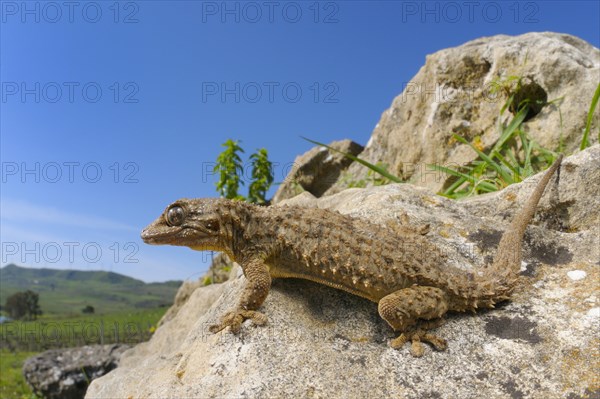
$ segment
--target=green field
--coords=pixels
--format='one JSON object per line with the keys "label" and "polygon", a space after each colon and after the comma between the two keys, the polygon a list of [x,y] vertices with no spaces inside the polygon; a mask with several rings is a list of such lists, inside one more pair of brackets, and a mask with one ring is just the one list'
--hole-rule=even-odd
{"label": "green field", "polygon": [[21,369],[25,359],[35,354],[35,352],[19,352],[13,353],[6,350],[0,350],[0,399],[36,398],[29,387],[24,380]]}
{"label": "green field", "polygon": [[156,327],[158,321],[166,311],[167,307],[122,312],[105,315],[81,315],[73,317],[54,317],[44,316],[34,321],[13,321],[0,324],[0,348],[15,351],[30,351],[39,352],[49,349],[71,347],[86,345],[120,343],[134,344],[148,340]]}
{"label": "green field", "polygon": [[[0,323],[0,398],[35,398],[22,376],[22,367],[26,358],[46,350],[97,344],[123,343],[132,345],[149,340],[158,322],[169,307],[181,282],[148,283],[112,272],[28,268],[12,265],[0,268],[0,304],[4,306],[7,297],[17,292],[29,290],[39,293],[39,305],[43,313],[37,320],[25,321],[19,320]],[[88,305],[94,307],[94,314],[83,314],[82,309]]]}
{"label": "green field", "polygon": [[148,340],[151,336],[159,320],[166,311],[167,307],[141,310],[102,315],[85,315],[74,317],[51,317],[45,316],[35,321],[16,321],[0,324],[0,398],[35,398],[22,376],[21,368],[26,358],[47,349],[67,347],[101,343],[108,344],[117,342],[121,343],[134,344]]}
{"label": "green field", "polygon": [[160,306],[166,306],[171,304],[181,281],[172,281],[160,283],[148,283],[116,273],[103,271],[91,271],[25,268],[10,264],[0,269],[0,304],[5,305],[7,297],[17,292],[29,290],[39,294],[39,304],[44,314],[51,315],[81,314],[81,310],[88,305],[93,306],[97,314],[110,314],[127,310],[156,308]]}

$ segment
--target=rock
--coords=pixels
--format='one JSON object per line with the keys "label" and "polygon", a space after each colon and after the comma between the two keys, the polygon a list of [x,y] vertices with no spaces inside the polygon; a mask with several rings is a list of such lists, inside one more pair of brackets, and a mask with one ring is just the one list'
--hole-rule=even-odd
{"label": "rock", "polygon": [[[193,329],[198,320],[199,316],[205,313],[220,297],[226,284],[214,284],[200,287],[191,292],[189,298],[183,302],[170,320],[160,320],[164,323],[157,328],[150,341],[139,343],[131,350],[125,352],[121,358],[119,366],[125,370],[135,368],[145,364],[148,359],[159,353],[167,354],[175,352]],[[147,378],[152,380],[158,376],[148,375]],[[120,396],[103,396],[105,397],[118,397]]]}
{"label": "rock", "polygon": [[186,303],[197,288],[217,283],[222,283],[236,276],[236,272],[233,269],[233,262],[228,258],[226,254],[220,253],[214,256],[211,266],[204,276],[197,280],[193,281],[186,280],[179,289],[177,293],[173,304],[162,317],[158,324],[160,326],[174,318],[182,307]]}
{"label": "rock", "polygon": [[[596,146],[564,160],[559,179],[553,178],[540,204],[534,226],[529,226],[524,242],[524,266],[519,285],[512,298],[496,309],[470,314],[448,314],[447,323],[435,331],[450,342],[447,351],[437,352],[428,347],[423,358],[412,358],[407,347],[394,351],[387,342],[396,335],[378,315],[376,304],[347,293],[306,281],[290,279],[274,280],[271,292],[261,309],[270,318],[267,326],[254,328],[247,321],[237,337],[225,331],[212,335],[207,328],[236,304],[244,285],[242,274],[226,283],[197,288],[173,319],[160,327],[150,341],[137,346],[126,353],[119,368],[91,383],[86,398],[129,397],[228,397],[245,398],[290,397],[339,398],[356,397],[390,397],[417,398],[432,397],[489,398],[510,397],[537,398],[591,397],[600,393],[595,372],[600,352],[598,345],[599,302],[597,282],[600,275],[597,225],[591,223],[598,215],[600,196],[591,196],[590,188],[576,182],[584,178],[583,171],[600,170],[600,146]],[[408,216],[412,224],[430,223],[431,229],[427,237],[445,249],[458,268],[473,263],[480,268],[494,254],[501,234],[516,210],[542,175],[536,175],[503,191],[461,201],[453,201],[436,195],[427,188],[398,184],[362,189],[350,189],[333,196],[316,199],[307,193],[283,203],[334,209],[380,223]],[[568,276],[573,271],[585,272],[586,276],[576,281]],[[590,214],[570,213],[570,208],[581,209],[587,206]],[[600,182],[595,174],[586,185],[598,187]]]}
{"label": "rock", "polygon": [[114,369],[118,364],[121,355],[130,345],[113,344],[111,345],[93,345],[74,348],[49,350],[29,358],[25,362],[23,366],[23,373],[26,380],[36,395],[46,398],[67,399],[83,398],[90,382]]}
{"label": "rock", "polygon": [[203,282],[203,278],[193,281],[187,280],[183,282],[183,283],[176,293],[173,305],[171,306],[163,316],[158,323],[158,326],[161,326],[175,317],[181,308],[189,299],[189,298],[196,289],[202,286],[204,286]]}
{"label": "rock", "polygon": [[[417,185],[427,187],[437,192],[451,181],[446,174],[430,171],[426,164],[453,165],[466,165],[478,157],[473,150],[451,137],[455,133],[470,141],[478,141],[484,150],[491,148],[500,136],[498,127],[500,111],[506,100],[502,93],[492,94],[490,89],[498,86],[497,81],[512,76],[522,76],[529,93],[540,99],[554,100],[562,98],[560,102],[544,106],[537,114],[522,125],[530,136],[542,146],[556,151],[562,141],[567,155],[579,148],[590,104],[599,81],[600,71],[600,50],[578,38],[564,34],[543,32],[511,36],[501,35],[478,39],[454,48],[445,49],[428,56],[425,64],[383,114],[360,158],[375,164],[379,162],[387,164],[390,172]],[[347,170],[358,181],[366,179],[368,169],[354,162]],[[336,193],[348,187],[346,182],[337,182],[326,194]],[[597,107],[593,117],[592,132],[597,131],[600,121],[600,111]],[[507,122],[512,116],[507,110],[500,120]],[[597,134],[590,134],[592,144],[598,141]]]}
{"label": "rock", "polygon": [[227,281],[231,277],[232,262],[226,254],[220,253],[214,256],[212,263],[208,271],[205,276],[205,279],[209,279],[211,283],[221,283]]}
{"label": "rock", "polygon": [[[292,169],[273,197],[272,203],[276,203],[282,200],[296,196],[303,191],[307,191],[315,196],[319,197],[336,182],[341,172],[351,164],[352,160],[337,152],[330,151],[324,147],[315,147],[296,158]],[[344,140],[340,141],[334,141],[328,145],[340,151],[354,155],[359,154],[364,148],[351,140]]]}
{"label": "rock", "polygon": [[[545,219],[549,228],[569,232],[592,231],[600,226],[599,214],[600,204],[600,144],[597,144],[566,159],[560,170],[560,200],[546,210],[538,211],[536,218]],[[496,215],[505,219],[513,215],[516,207],[521,205],[527,196],[519,189],[520,185],[511,185],[502,191],[505,200],[496,202],[489,202],[486,196],[478,196],[470,198],[463,203],[469,211],[481,216]],[[531,178],[521,183],[533,185],[538,179]],[[542,207],[548,203],[550,196],[544,196],[541,201]],[[587,202],[581,199],[587,197]]]}

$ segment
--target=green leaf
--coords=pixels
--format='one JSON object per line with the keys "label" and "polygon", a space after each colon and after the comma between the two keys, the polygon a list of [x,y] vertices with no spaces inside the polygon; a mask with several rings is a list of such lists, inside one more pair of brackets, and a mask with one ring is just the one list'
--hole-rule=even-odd
{"label": "green leaf", "polygon": [[272,164],[268,159],[268,154],[266,148],[262,148],[250,156],[250,159],[252,163],[252,171],[251,175],[253,180],[249,187],[248,202],[252,203],[263,204],[267,203],[266,194],[273,182]]}
{"label": "green leaf", "polygon": [[217,190],[221,196],[230,199],[235,199],[239,197],[238,190],[240,185],[245,183],[239,178],[243,173],[243,168],[241,159],[238,153],[242,153],[245,151],[239,146],[239,142],[229,139],[221,146],[226,148],[219,155],[213,171],[219,174],[219,180],[216,184]]}

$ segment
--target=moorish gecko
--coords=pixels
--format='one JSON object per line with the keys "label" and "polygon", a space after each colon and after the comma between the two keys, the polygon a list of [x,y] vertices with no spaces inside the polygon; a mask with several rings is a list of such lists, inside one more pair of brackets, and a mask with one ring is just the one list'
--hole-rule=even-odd
{"label": "moorish gecko", "polygon": [[265,324],[268,318],[258,310],[269,293],[272,278],[301,278],[346,291],[378,303],[379,315],[400,335],[391,341],[392,348],[401,348],[407,341],[412,341],[411,354],[421,356],[424,351],[422,341],[428,342],[440,351],[446,348],[446,341],[427,331],[439,324],[429,321],[441,318],[447,311],[465,312],[481,308],[493,308],[496,303],[508,299],[515,287],[520,268],[523,236],[550,178],[560,165],[563,156],[559,156],[540,181],[521,211],[516,215],[501,240],[494,261],[479,274],[467,272],[448,265],[444,253],[424,237],[422,229],[400,226],[390,228],[328,210],[289,206],[279,207],[263,207],[225,199],[181,199],[168,206],[161,216],[143,230],[141,237],[148,244],[166,244],[189,247],[195,250],[214,250],[224,252],[242,267],[247,283],[237,307],[224,315],[220,323],[209,328],[215,333],[227,327],[234,333],[239,332],[243,321],[250,318],[256,326]]}

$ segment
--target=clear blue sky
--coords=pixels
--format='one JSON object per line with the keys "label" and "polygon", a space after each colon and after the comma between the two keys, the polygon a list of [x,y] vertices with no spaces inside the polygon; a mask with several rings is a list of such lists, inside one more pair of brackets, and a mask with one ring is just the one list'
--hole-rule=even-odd
{"label": "clear blue sky", "polygon": [[147,281],[196,278],[206,270],[211,255],[182,248],[145,246],[138,237],[141,229],[159,215],[166,205],[178,198],[215,196],[214,177],[208,173],[226,138],[240,139],[247,153],[266,146],[275,167],[276,180],[281,181],[295,156],[311,148],[299,135],[327,142],[346,137],[365,144],[380,116],[424,62],[427,54],[484,36],[542,31],[569,33],[600,46],[600,10],[598,1],[446,2],[376,1],[292,2],[118,1],[72,2],[0,1],[1,159],[2,163],[1,220],[2,264],[13,263],[30,266],[115,271]]}

